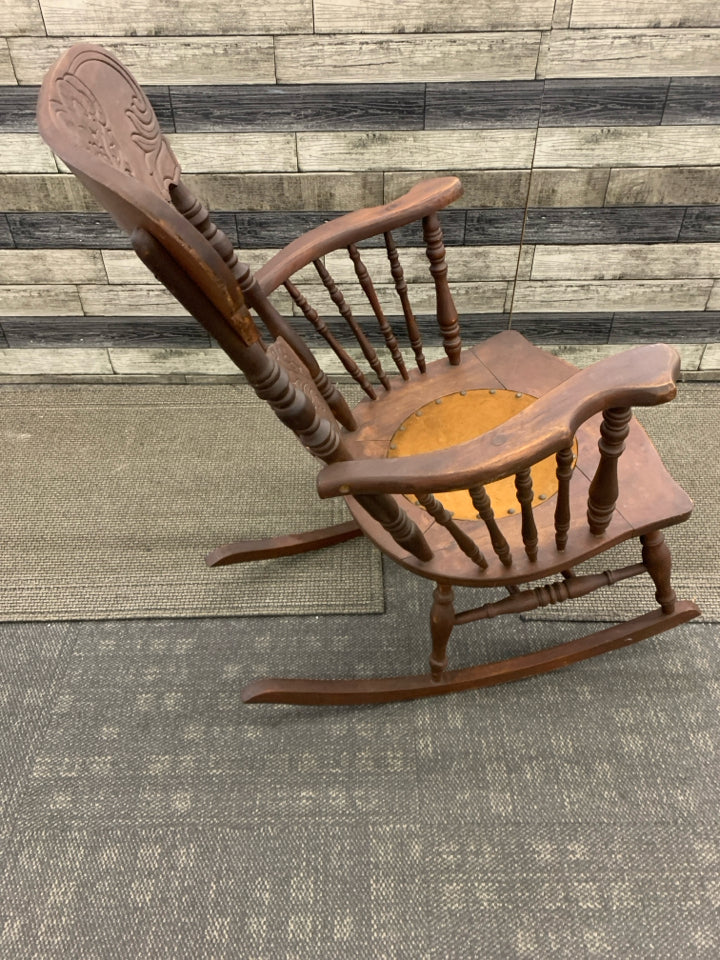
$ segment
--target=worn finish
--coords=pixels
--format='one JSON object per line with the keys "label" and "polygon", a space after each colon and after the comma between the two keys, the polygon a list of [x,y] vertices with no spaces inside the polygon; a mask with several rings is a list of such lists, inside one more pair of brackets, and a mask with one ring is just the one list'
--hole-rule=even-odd
{"label": "worn finish", "polygon": [[[334,528],[222,546],[207,558],[211,565],[293,555],[365,534],[396,562],[436,583],[430,618],[430,671],[427,675],[363,681],[265,680],[246,687],[243,700],[315,704],[376,702],[451,692],[544,672],[666,630],[699,614],[695,604],[676,600],[670,584],[670,558],[661,530],[688,517],[693,504],[665,471],[646,435],[631,416],[631,406],[661,404],[674,398],[680,357],[661,343],[614,355],[580,372],[566,362],[534,348],[517,332],[505,331],[476,347],[463,349],[439,211],[458,198],[463,188],[454,176],[423,181],[397,200],[320,223],[273,256],[256,274],[238,259],[232,244],[186,180],[144,94],[121,64],[102,48],[82,43],[68,51],[52,68],[41,89],[38,116],[42,136],[130,237],[132,247],[163,287],[139,285],[138,290],[167,314],[169,294],[215,339],[259,395],[323,465],[317,482],[320,496],[345,496],[354,521]],[[448,669],[447,645],[455,625],[563,601],[649,572],[661,610],[550,650],[457,671]],[[514,392],[523,407],[491,427],[475,417],[470,438],[405,456],[390,456],[393,441],[411,416],[419,420],[430,407],[450,413],[465,395],[479,391],[488,397]],[[400,249],[392,233],[419,221],[436,321],[447,357],[427,362]],[[282,287],[337,359],[365,390],[366,397],[352,413],[299,334],[279,313],[272,298]],[[313,264],[323,289],[352,332],[360,348],[353,355],[338,342],[308,294],[313,285],[297,286],[293,277]],[[575,576],[573,566],[633,536],[643,538],[642,563],[589,576]],[[453,586],[505,586],[508,598],[457,614],[453,601]],[[398,369],[397,377],[386,373],[369,332],[353,313],[354,296],[344,293],[345,280],[358,284],[361,299],[375,316],[379,344]],[[454,517],[437,493],[465,490],[477,516]],[[367,266],[358,244],[382,236],[388,261]],[[560,492],[540,490],[532,469],[550,457]],[[499,512],[492,483],[510,477],[516,505]],[[341,287],[324,258],[343,250],[350,264]],[[386,269],[385,283],[396,299],[394,312],[388,311],[374,267]],[[408,336],[402,337],[387,319],[400,308]],[[519,586],[561,572],[563,580],[526,589]],[[81,284],[80,295],[88,308],[95,285]],[[414,369],[404,362],[403,347],[415,357]],[[480,281],[464,286],[493,287]]]}

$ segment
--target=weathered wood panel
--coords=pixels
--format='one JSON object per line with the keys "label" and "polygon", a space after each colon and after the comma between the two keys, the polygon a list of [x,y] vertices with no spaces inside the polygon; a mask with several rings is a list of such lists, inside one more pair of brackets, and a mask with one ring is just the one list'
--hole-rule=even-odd
{"label": "weathered wood panel", "polygon": [[20,133],[1,133],[0,138],[0,173],[57,173],[57,167],[53,154],[38,134]]}
{"label": "weathered wood panel", "polygon": [[383,201],[383,176],[381,172],[291,174],[190,174],[186,179],[188,185],[211,210],[274,211],[282,210],[295,211],[352,210],[360,207],[380,205]]}
{"label": "weathered wood panel", "polygon": [[7,217],[4,213],[0,215],[0,248],[13,247],[14,243],[7,218]]}
{"label": "weathered wood panel", "polygon": [[356,82],[434,81],[481,80],[534,79],[540,39],[540,33],[529,31],[513,33],[439,34],[392,36],[375,35],[361,36],[324,36],[306,37],[300,45],[294,38],[278,36],[275,41],[276,51],[277,79],[279,83]]}
{"label": "weathered wood panel", "polygon": [[716,370],[720,369],[720,343],[708,344],[704,351],[699,365],[699,369],[704,370]]}
{"label": "weathered wood panel", "polygon": [[[606,357],[615,355],[625,350],[633,344],[615,344],[601,345],[548,345],[545,349],[579,367],[585,367]],[[681,370],[697,370],[701,357],[705,348],[704,344],[688,344],[674,344],[681,357]]]}
{"label": "weathered wood panel", "polygon": [[627,77],[714,76],[717,71],[717,52],[720,41],[720,29],[655,29],[588,29],[584,30],[553,30],[546,48],[542,52],[538,66],[538,77],[552,78],[573,77],[583,78],[598,77]]}
{"label": "weathered wood panel", "polygon": [[78,180],[73,175],[47,174],[0,174],[0,209],[9,212],[20,211],[24,212],[45,211],[99,211],[100,207]]}
{"label": "weathered wood panel", "polygon": [[112,374],[113,370],[106,350],[95,349],[72,348],[60,350],[34,349],[16,349],[0,350],[0,375],[27,375]]}
{"label": "weathered wood panel", "polygon": [[652,125],[659,124],[662,118],[669,84],[669,79],[613,79],[583,80],[579,79],[545,80],[540,121],[541,126],[607,126]]}
{"label": "weathered wood panel", "polygon": [[674,344],[683,341],[694,343],[703,342],[720,342],[720,311],[705,310],[692,312],[674,311],[642,311],[614,314],[610,342],[626,343],[631,342],[653,342],[662,341]]}
{"label": "weathered wood panel", "polygon": [[149,350],[134,348],[111,348],[107,349],[113,369],[116,374],[126,374],[145,375],[175,373],[216,374],[238,374],[239,370],[223,351],[211,348],[190,350],[174,348],[156,349]]}
{"label": "weathered wood panel", "polygon": [[422,83],[378,84],[369,82],[365,84],[311,84],[299,86],[275,85],[260,85],[244,86],[226,85],[180,86],[172,88],[172,100],[177,131],[182,132],[265,130],[269,131],[332,130],[424,129],[425,89]]}
{"label": "weathered wood panel", "polygon": [[[454,168],[453,173],[459,177],[463,185],[463,195],[451,205],[453,210],[476,207],[495,207],[499,208],[524,206],[526,201],[530,176],[529,170],[467,170]],[[424,171],[420,174],[416,171],[390,171],[384,173],[384,192],[385,202],[389,202],[401,196],[420,180],[443,175],[443,171]]]}
{"label": "weathered wood panel", "polygon": [[707,310],[720,310],[720,281],[716,280],[713,286],[712,292],[708,300],[707,305]]}
{"label": "weathered wood panel", "polygon": [[44,316],[80,314],[83,312],[78,294],[78,289],[75,285],[19,284],[0,286],[0,316]]}
{"label": "weathered wood panel", "polygon": [[710,167],[689,167],[637,168],[620,168],[611,170],[605,202],[608,205],[696,205],[717,203],[720,196],[720,166]]}
{"label": "weathered wood panel", "polygon": [[253,172],[265,173],[294,171],[298,170],[295,137],[292,133],[221,133],[201,134],[182,133],[169,135],[168,139],[179,161],[184,172],[228,172],[232,173]]}
{"label": "weathered wood panel", "polygon": [[496,130],[468,131],[455,131],[451,137],[443,131],[422,131],[357,133],[341,132],[297,133],[299,169],[303,171],[385,170],[390,169],[419,170],[446,170],[502,167],[521,168],[530,166],[535,136],[535,130]]}
{"label": "weathered wood panel", "polygon": [[500,128],[536,127],[543,94],[543,83],[536,81],[517,81],[491,82],[482,83],[464,83],[428,84],[426,94],[425,129],[475,129],[487,127]]}
{"label": "weathered wood panel", "polygon": [[720,243],[697,243],[687,244],[669,243],[665,244],[608,244],[599,249],[597,245],[563,246],[539,245],[536,249],[531,275],[533,280],[564,279],[578,280],[591,279],[607,280],[635,278],[650,279],[713,278],[720,277]]}
{"label": "weathered wood panel", "polygon": [[5,38],[0,37],[0,84],[7,85],[17,85],[17,80],[11,59],[8,42]]}
{"label": "weathered wood panel", "polygon": [[0,35],[5,36],[30,35],[45,36],[45,28],[38,0],[4,0],[0,7]]}
{"label": "weathered wood panel", "polygon": [[525,214],[524,209],[493,209],[467,210],[465,242],[470,245],[520,244]]}
{"label": "weathered wood panel", "polygon": [[561,311],[575,312],[582,311],[628,311],[636,309],[653,310],[704,310],[713,285],[713,280],[640,280],[596,281],[550,281],[519,281],[515,287],[514,308],[519,311],[548,312]]}
{"label": "weathered wood panel", "polygon": [[720,25],[720,8],[714,0],[683,0],[679,3],[675,0],[599,0],[574,0],[570,24],[572,28],[613,27],[700,27]]}
{"label": "weathered wood panel", "polygon": [[[140,84],[255,83],[269,83],[275,80],[273,39],[269,36],[236,37],[225,39],[217,37],[129,37],[124,39],[104,36],[96,40],[117,56],[133,74]],[[52,63],[74,42],[84,38],[84,36],[49,39],[10,38],[9,44],[12,60],[19,84],[39,84]]]}
{"label": "weathered wood panel", "polygon": [[[529,208],[524,238],[526,242],[563,244],[641,242],[671,242],[677,240],[685,211],[682,207],[616,207],[594,208]],[[470,214],[468,214],[468,239],[469,235]]]}
{"label": "weathered wood panel", "polygon": [[267,0],[262,4],[256,4],[248,0],[234,0],[230,4],[217,0],[153,0],[152,4],[143,0],[126,0],[122,3],[108,3],[103,0],[42,0],[43,14],[48,36],[82,35],[88,37],[113,35],[126,36],[171,36],[269,34],[276,32],[287,34],[312,32],[312,0]]}
{"label": "weathered wood panel", "polygon": [[720,123],[720,77],[708,77],[704,78],[673,78],[670,82],[669,92],[663,115],[663,122],[668,124],[705,123]]}
{"label": "weathered wood panel", "polygon": [[150,319],[134,317],[51,317],[1,318],[0,327],[5,336],[8,346],[19,349],[36,348],[63,348],[81,345],[85,347],[130,346],[160,347],[164,346],[187,347],[210,347],[210,337],[194,319],[154,317]]}
{"label": "weathered wood panel", "polygon": [[608,342],[613,316],[611,312],[599,313],[592,312],[574,313],[523,313],[512,311],[511,327],[521,333],[534,343],[566,344],[571,343],[587,344]]}
{"label": "weathered wood panel", "polygon": [[610,173],[610,169],[598,168],[577,169],[559,168],[533,169],[528,197],[528,205],[532,207],[591,207],[603,205]]}
{"label": "weathered wood panel", "polygon": [[[35,86],[22,87],[16,86],[0,86],[0,131],[20,133],[37,133],[36,112],[39,88]],[[152,105],[163,132],[174,132],[174,124],[168,87],[153,87],[147,86],[144,90]]]}
{"label": "weathered wood panel", "polygon": [[0,284],[46,284],[103,283],[107,280],[100,251],[94,250],[4,250],[0,251]]}
{"label": "weathered wood panel", "polygon": [[402,4],[396,5],[383,0],[365,0],[361,5],[351,0],[314,0],[315,33],[411,33],[472,32],[494,30],[537,30],[549,28],[552,21],[554,0],[526,0],[520,4],[515,0],[474,0],[470,3],[450,3],[445,0],[403,0]]}
{"label": "weathered wood panel", "polygon": [[697,206],[686,209],[679,238],[680,242],[720,242],[720,206]]}
{"label": "weathered wood panel", "polygon": [[539,128],[535,153],[535,164],[540,167],[583,166],[599,167],[620,166],[646,166],[705,165],[720,164],[720,126],[712,125],[691,126],[621,127],[586,128]]}

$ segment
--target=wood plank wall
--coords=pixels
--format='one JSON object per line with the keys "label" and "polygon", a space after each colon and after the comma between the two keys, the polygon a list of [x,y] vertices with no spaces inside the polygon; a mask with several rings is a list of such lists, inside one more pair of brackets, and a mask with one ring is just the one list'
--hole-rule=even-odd
{"label": "wood plank wall", "polygon": [[[265,0],[263,4],[214,0],[3,0],[0,20],[0,347],[210,346],[205,335],[135,261],[124,238],[38,138],[34,117],[38,85],[51,61],[74,40],[95,39],[119,55],[146,88],[192,185],[251,264],[257,265],[300,232],[338,212],[392,200],[420,178],[451,171],[464,179],[465,195],[443,218],[457,298],[471,336],[492,333],[511,324],[539,342],[585,345],[657,340],[695,344],[720,342],[720,5],[714,0],[408,0]],[[432,309],[432,292],[422,251],[413,248],[404,256],[420,314]],[[350,280],[348,261],[332,255],[337,279]],[[410,248],[420,245],[421,235],[405,231],[399,239]],[[313,276],[298,277],[307,294],[319,293]],[[388,281],[378,290],[392,312],[392,290]],[[369,266],[381,251],[367,251]]]}

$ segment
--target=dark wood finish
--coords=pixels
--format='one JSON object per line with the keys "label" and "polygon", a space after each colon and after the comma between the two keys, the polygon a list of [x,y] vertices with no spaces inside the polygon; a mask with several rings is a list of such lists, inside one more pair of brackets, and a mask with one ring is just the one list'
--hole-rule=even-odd
{"label": "dark wood finish", "polygon": [[[596,207],[574,208],[541,207],[529,209],[523,237],[525,243],[563,244],[567,245],[584,244],[676,242],[679,238],[685,211],[683,207],[639,207]],[[469,211],[467,228],[470,233],[471,217]],[[477,238],[466,242],[483,242]]]}
{"label": "dark wood finish", "polygon": [[681,229],[678,238],[680,242],[715,242],[720,241],[720,206],[690,206],[682,209],[684,214]]}
{"label": "dark wood finish", "polygon": [[720,77],[699,77],[695,78],[673,77],[670,81],[669,90],[662,118],[663,124],[686,124],[690,123],[709,124],[720,124]]}
{"label": "dark wood finish", "polygon": [[[445,248],[437,212],[461,195],[459,180],[449,177],[422,182],[397,201],[321,224],[291,243],[254,274],[236,259],[233,243],[184,183],[179,166],[142,91],[116,58],[96,45],[80,44],[68,51],[49,72],[41,90],[37,119],[44,138],[127,234],[137,255],[238,366],[257,394],[323,465],[317,483],[321,496],[344,496],[354,521],[322,530],[225,545],[208,556],[211,565],[290,555],[328,546],[364,533],[392,560],[435,584],[431,618],[430,670],[421,676],[346,681],[258,680],[242,693],[246,702],[363,703],[428,696],[497,683],[544,672],[666,630],[699,614],[695,604],[676,600],[670,581],[670,555],[661,530],[690,516],[692,503],[666,471],[645,433],[631,417],[631,406],[661,404],[673,399],[680,358],[663,344],[636,348],[582,371],[535,348],[517,332],[507,330],[464,352],[449,286]],[[488,665],[447,670],[447,645],[454,626],[561,602],[648,571],[661,609],[557,647]],[[271,304],[268,296],[283,283],[310,323],[352,371],[350,357],[290,278],[311,262],[386,390],[369,394],[352,412],[297,331]],[[420,336],[392,232],[420,222],[437,294],[437,317],[448,359],[425,364]],[[335,249],[348,249],[358,282],[378,318],[380,335],[400,373],[391,379],[321,258]],[[358,249],[374,237],[384,242],[418,369],[408,370]],[[466,396],[489,398],[503,392],[507,419],[483,433],[481,424],[461,438],[428,411],[445,410],[462,419],[474,408]],[[573,567],[626,539],[642,539],[642,562],[601,574],[577,575]],[[433,452],[387,457],[393,437],[424,415]],[[457,586],[505,587],[507,598],[455,614],[452,591]],[[496,517],[486,484],[514,477],[517,508],[503,505]],[[451,513],[440,497],[453,490],[468,491],[479,519]],[[559,483],[556,505],[551,490],[535,498],[532,484],[544,483],[542,461],[555,455]],[[563,580],[525,589],[520,586],[560,573]],[[262,335],[249,310],[253,309],[265,328]]]}
{"label": "dark wood finish", "polygon": [[614,79],[571,79],[545,80],[539,126],[624,126],[641,125],[658,126],[662,120],[669,83],[667,78],[646,78]]}
{"label": "dark wood finish", "polygon": [[514,81],[450,83],[427,83],[425,114],[425,129],[433,129],[524,128],[537,126],[543,92],[543,81]]}
{"label": "dark wood finish", "polygon": [[216,548],[205,557],[208,566],[212,567],[259,560],[272,559],[309,552],[343,543],[362,535],[362,530],[353,520],[345,523],[297,534],[283,535],[265,539],[255,539],[234,541]]}

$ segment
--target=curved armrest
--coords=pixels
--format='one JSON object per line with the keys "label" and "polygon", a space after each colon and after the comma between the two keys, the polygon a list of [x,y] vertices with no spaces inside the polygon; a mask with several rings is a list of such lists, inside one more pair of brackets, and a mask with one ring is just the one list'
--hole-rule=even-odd
{"label": "curved armrest", "polygon": [[309,231],[290,243],[258,270],[255,276],[258,283],[265,294],[269,294],[298,270],[327,253],[382,233],[393,230],[442,209],[462,195],[463,189],[457,177],[444,177],[421,181],[403,196],[383,206],[358,210],[336,218]]}
{"label": "curved armrest", "polygon": [[505,423],[471,441],[446,449],[406,457],[362,460],[334,464],[323,469],[318,475],[318,493],[324,498],[338,495],[368,493],[436,493],[488,483],[521,470],[570,445],[579,425],[601,410],[614,407],[651,406],[672,400],[676,394],[675,379],[679,371],[679,355],[665,343],[637,347],[598,362],[572,376]]}

